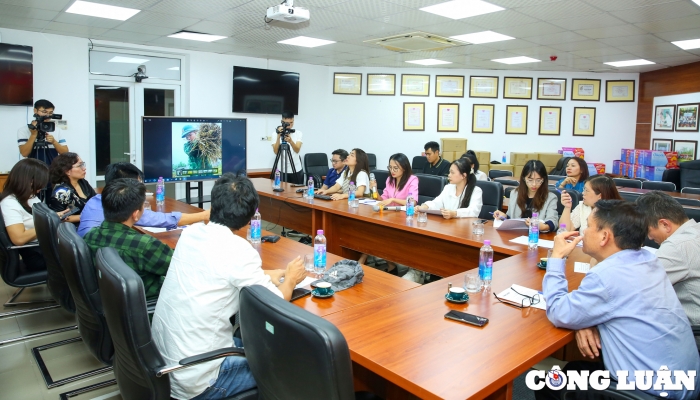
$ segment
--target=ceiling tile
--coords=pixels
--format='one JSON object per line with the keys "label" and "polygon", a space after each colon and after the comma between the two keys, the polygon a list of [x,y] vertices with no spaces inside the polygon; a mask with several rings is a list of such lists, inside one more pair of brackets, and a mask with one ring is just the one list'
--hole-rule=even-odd
{"label": "ceiling tile", "polygon": [[127,21],[117,26],[115,29],[123,31],[142,33],[162,36],[171,34],[176,32],[171,28],[167,28],[150,25],[147,25],[130,22]]}
{"label": "ceiling tile", "polygon": [[565,43],[578,42],[590,40],[584,36],[578,34],[570,31],[566,31],[557,34],[547,35],[528,37],[522,40],[542,45],[549,45]]}
{"label": "ceiling tile", "polygon": [[232,9],[246,3],[248,0],[206,0],[206,4],[202,4],[202,1],[180,0],[163,0],[149,8],[149,11],[195,18],[206,18],[210,16],[215,16],[226,10]]}
{"label": "ceiling tile", "polygon": [[664,41],[650,34],[645,35],[638,35],[619,37],[606,38],[602,39],[598,39],[599,42],[607,44],[611,46],[621,47],[639,45],[655,44],[660,43],[664,43]]}
{"label": "ceiling tile", "polygon": [[354,32],[363,32],[367,35],[367,39],[376,38],[380,38],[409,32],[410,30],[404,27],[388,24],[381,23],[377,21],[367,20],[363,20],[362,22],[358,22],[354,24],[338,26],[340,28]]}
{"label": "ceiling tile", "polygon": [[263,14],[248,12],[244,12],[237,10],[223,12],[216,16],[209,17],[206,21],[212,21],[226,24],[242,29],[263,27],[265,23],[263,18]]}
{"label": "ceiling tile", "polygon": [[580,18],[583,17],[602,13],[599,9],[593,7],[578,0],[567,0],[558,2],[548,3],[544,5],[535,5],[516,8],[518,12],[543,20],[552,22],[559,19],[563,19],[575,16],[580,19],[585,20],[590,20],[590,18]]}
{"label": "ceiling tile", "polygon": [[355,16],[332,11],[328,9],[323,9],[312,12],[310,23],[320,25],[327,27],[337,27],[345,25],[349,25],[368,21],[368,19],[362,18]]}
{"label": "ceiling tile", "polygon": [[482,27],[486,30],[493,30],[506,27],[510,27],[523,25],[538,22],[538,19],[513,10],[505,10],[481,15],[460,20],[465,23]]}
{"label": "ceiling tile", "polygon": [[447,0],[384,0],[387,2],[397,4],[401,6],[416,9],[418,9],[445,2]]}
{"label": "ceiling tile", "polygon": [[145,10],[156,4],[162,0],[92,0],[98,3],[111,5],[123,7],[132,8],[141,10]]}
{"label": "ceiling tile", "polygon": [[138,23],[171,28],[178,30],[184,29],[200,21],[200,19],[180,16],[175,16],[166,14],[146,11],[137,14],[128,21]]}
{"label": "ceiling tile", "polygon": [[394,53],[389,50],[377,46],[375,47],[368,47],[364,49],[350,52],[350,53],[359,55],[367,57],[381,57],[385,55]]}
{"label": "ceiling tile", "polygon": [[624,25],[623,21],[609,14],[597,14],[595,17],[587,18],[574,17],[570,18],[557,19],[548,21],[553,24],[569,30],[576,30],[591,29]]}
{"label": "ceiling tile", "polygon": [[97,36],[102,34],[108,30],[107,28],[92,26],[79,25],[69,24],[57,22],[52,22],[47,25],[45,29],[51,31],[86,35],[86,37]]}
{"label": "ceiling tile", "polygon": [[30,8],[11,5],[0,4],[0,15],[9,16],[28,18],[33,19],[52,21],[59,13],[58,11],[47,10],[34,8]]}
{"label": "ceiling tile", "polygon": [[374,19],[383,23],[387,23],[409,28],[410,29],[414,29],[419,26],[439,24],[445,22],[445,18],[434,14],[416,10],[408,11],[396,14],[375,18]]}
{"label": "ceiling tile", "polygon": [[658,64],[662,64],[672,66],[685,64],[695,62],[700,62],[700,55],[688,54],[687,55],[678,57],[656,58],[655,60]]}
{"label": "ceiling tile", "polygon": [[504,58],[515,57],[521,55],[514,51],[512,52],[504,51],[492,51],[494,52],[481,53],[477,56],[485,60],[490,60]]}
{"label": "ceiling tile", "polygon": [[[231,36],[245,32],[249,29],[245,28],[239,28],[234,25],[211,21],[201,21],[187,27],[188,31],[225,36]],[[171,29],[171,34],[177,32]]]}
{"label": "ceiling tile", "polygon": [[582,50],[572,51],[571,54],[580,57],[594,57],[599,56],[614,55],[625,54],[627,51],[612,47],[599,47],[597,48]]}
{"label": "ceiling tile", "polygon": [[559,50],[566,51],[572,51],[585,50],[610,47],[605,44],[594,40],[585,40],[587,41],[582,41],[566,43],[558,43],[549,45],[549,46]]}
{"label": "ceiling tile", "polygon": [[7,15],[0,15],[0,26],[7,28],[18,29],[25,29],[21,27],[25,27],[29,30],[40,30],[46,27],[50,22],[50,21],[25,18]]}
{"label": "ceiling tile", "polygon": [[691,15],[686,17],[663,20],[659,20],[650,22],[636,24],[634,25],[640,28],[646,30],[651,33],[656,33],[698,28],[696,27],[700,26],[700,15]]}
{"label": "ceiling tile", "polygon": [[534,46],[531,42],[520,39],[515,39],[513,40],[502,41],[496,42],[486,43],[487,46],[493,49],[498,50],[512,50],[516,49],[529,48]]}
{"label": "ceiling tile", "polygon": [[499,28],[496,32],[518,38],[525,38],[533,36],[539,36],[556,34],[565,31],[565,29],[546,22],[538,22],[534,23],[510,27]]}
{"label": "ceiling tile", "polygon": [[519,8],[529,6],[542,5],[550,3],[559,2],[563,0],[489,0],[489,2],[506,8]]}
{"label": "ceiling tile", "polygon": [[326,10],[332,11],[344,14],[353,15],[358,17],[371,19],[404,12],[409,11],[409,9],[394,3],[387,2],[380,0],[354,0],[352,1],[344,2],[326,8]]}
{"label": "ceiling tile", "polygon": [[426,25],[416,27],[416,30],[427,32],[447,37],[476,32],[483,31],[484,29],[478,26],[468,24],[463,22],[445,19],[445,22],[436,24]]}
{"label": "ceiling tile", "polygon": [[87,16],[74,14],[61,13],[53,20],[57,22],[74,25],[78,25],[89,26],[107,29],[111,29],[116,27],[124,22],[122,21]]}
{"label": "ceiling tile", "polygon": [[602,10],[607,11],[613,11],[622,10],[641,7],[674,2],[681,1],[683,0],[613,0],[615,1],[607,0],[583,0],[587,3]]}
{"label": "ceiling tile", "polygon": [[575,32],[592,39],[600,39],[636,35],[641,35],[646,33],[646,31],[631,24],[622,24],[624,25],[594,28],[579,30]]}
{"label": "ceiling tile", "polygon": [[683,52],[683,50],[676,46],[670,43],[657,43],[655,44],[639,45],[635,45],[625,46],[624,49],[628,52],[634,54],[639,55],[643,54],[647,56],[656,56],[662,53],[671,52]]}
{"label": "ceiling tile", "polygon": [[700,28],[696,28],[698,29],[693,29],[677,31],[658,33],[655,36],[667,41],[678,41],[683,40],[696,39],[700,38]]}
{"label": "ceiling tile", "polygon": [[141,33],[124,31],[116,30],[111,30],[99,35],[97,38],[106,40],[119,41],[134,43],[142,43],[151,41],[162,36],[158,35],[153,35]]}
{"label": "ceiling tile", "polygon": [[345,42],[349,43],[362,44],[363,39],[367,37],[365,33],[361,32],[355,32],[338,29],[325,29],[327,30],[320,31],[315,34],[320,37],[321,35],[324,39],[331,40],[338,42]]}
{"label": "ceiling tile", "polygon": [[329,7],[336,4],[348,1],[350,0],[301,0],[303,1],[298,1],[295,5],[297,4],[302,7],[309,9],[311,11],[316,9]]}
{"label": "ceiling tile", "polygon": [[680,16],[687,16],[700,14],[700,7],[688,1],[678,1],[675,2],[650,6],[611,12],[611,14],[627,22],[634,23],[640,23],[673,18]]}
{"label": "ceiling tile", "polygon": [[443,50],[443,52],[448,53],[452,55],[479,55],[481,58],[480,54],[493,52],[495,49],[487,44],[483,44],[481,45],[473,45],[459,46]]}
{"label": "ceiling tile", "polygon": [[0,0],[0,4],[5,4],[10,5],[21,6],[31,8],[36,8],[46,10],[61,11],[75,0],[53,0],[49,1],[43,0]]}
{"label": "ceiling tile", "polygon": [[613,55],[608,55],[596,56],[588,57],[589,60],[602,63],[607,62],[622,61],[634,59],[639,58],[634,55],[629,53],[623,53],[625,54]]}

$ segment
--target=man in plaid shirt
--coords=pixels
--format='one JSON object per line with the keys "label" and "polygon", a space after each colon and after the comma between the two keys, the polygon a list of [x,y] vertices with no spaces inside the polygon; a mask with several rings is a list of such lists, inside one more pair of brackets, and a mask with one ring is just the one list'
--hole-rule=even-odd
{"label": "man in plaid shirt", "polygon": [[116,249],[125,263],[131,267],[143,280],[146,298],[157,298],[169,267],[173,251],[167,245],[151,236],[138,233],[132,227],[142,215],[146,189],[144,184],[135,179],[117,179],[106,186],[102,192],[102,203],[105,219],[100,226],[91,230],[84,238],[94,258],[98,249],[108,247]]}

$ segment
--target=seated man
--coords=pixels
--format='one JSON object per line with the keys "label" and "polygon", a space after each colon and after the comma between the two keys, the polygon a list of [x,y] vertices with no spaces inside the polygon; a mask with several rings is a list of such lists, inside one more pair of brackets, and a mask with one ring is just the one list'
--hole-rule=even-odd
{"label": "seated man", "polygon": [[[616,371],[627,371],[627,381],[634,380],[636,370],[656,370],[665,365],[672,371],[696,371],[700,366],[700,360],[690,325],[663,267],[653,254],[641,248],[646,232],[646,220],[635,204],[617,200],[599,200],[588,218],[588,226],[584,233],[583,252],[600,262],[585,275],[577,289],[569,293],[564,260],[582,239],[576,231],[557,235],[543,282],[543,289],[549,320],[557,327],[572,329],[596,327],[600,335],[603,362],[578,361],[568,363],[563,370],[609,370],[611,379],[617,380]],[[684,390],[668,391],[668,398],[677,399],[695,398],[693,391]],[[558,399],[560,394],[545,387],[535,393],[537,399]],[[648,393],[658,397],[661,391],[651,388]],[[597,394],[590,389],[587,398],[595,398]],[[699,382],[696,375],[695,386]]]}
{"label": "seated man", "polygon": [[422,173],[426,174],[442,176],[448,176],[451,163],[440,156],[440,148],[438,143],[434,141],[430,141],[424,145],[425,154],[428,162],[424,167]]}
{"label": "seated man", "polygon": [[105,220],[99,227],[93,229],[85,235],[84,239],[91,251],[94,259],[98,249],[108,247],[115,248],[125,263],[135,271],[142,278],[147,299],[157,298],[169,266],[173,252],[166,244],[149,235],[142,234],[131,228],[142,216],[146,189],[144,184],[134,179],[116,179],[104,188],[102,195],[102,204]]}
{"label": "seated man", "polygon": [[[178,363],[179,359],[214,350],[240,345],[234,338],[230,317],[239,311],[239,292],[243,286],[262,285],[288,301],[295,286],[305,278],[305,269],[299,257],[290,262],[284,270],[263,270],[259,252],[244,238],[233,233],[246,226],[254,214],[259,202],[258,195],[252,183],[247,178],[225,173],[215,184],[211,193],[211,223],[197,224],[184,230],[178,242],[169,272],[165,280],[152,322],[153,338],[167,365]],[[177,399],[216,399],[234,395],[254,387],[255,383],[245,358],[232,356],[174,372],[170,375],[172,396]]]}
{"label": "seated man", "polygon": [[321,190],[325,190],[329,188],[334,186],[336,182],[342,173],[346,168],[345,161],[348,155],[348,152],[342,149],[339,149],[332,152],[332,156],[331,159],[332,165],[328,172],[321,188]]}
{"label": "seated man", "polygon": [[[139,220],[134,224],[137,226],[166,228],[173,229],[179,226],[189,225],[198,222],[208,221],[209,217],[209,210],[196,213],[185,213],[175,212],[165,213],[148,210],[144,210],[143,214]],[[87,202],[81,214],[80,224],[77,232],[82,238],[92,229],[100,225],[104,219],[104,213],[102,208],[101,195],[97,194]],[[107,165],[105,176],[105,182],[108,186],[114,179],[127,178],[135,179],[142,181],[143,174],[137,167],[130,163],[126,162],[119,162]]]}

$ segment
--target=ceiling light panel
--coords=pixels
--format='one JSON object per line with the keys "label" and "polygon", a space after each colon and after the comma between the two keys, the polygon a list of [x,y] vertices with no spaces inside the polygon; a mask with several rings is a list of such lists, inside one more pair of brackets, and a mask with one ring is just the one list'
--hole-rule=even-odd
{"label": "ceiling light panel", "polygon": [[505,8],[480,0],[454,0],[426,7],[420,8],[420,10],[452,19],[462,19],[479,15],[505,10]]}
{"label": "ceiling light panel", "polygon": [[610,65],[616,67],[626,67],[644,65],[649,65],[654,64],[656,63],[643,59],[637,59],[635,60],[618,61],[614,62],[605,62],[604,64]]}
{"label": "ceiling light panel", "polygon": [[139,13],[141,10],[95,3],[78,0],[70,6],[65,12],[70,13],[84,15],[102,18],[112,19],[124,21]]}
{"label": "ceiling light panel", "polygon": [[501,63],[506,64],[521,64],[528,63],[541,62],[541,60],[536,59],[529,57],[523,56],[519,56],[517,57],[504,58],[498,59],[494,59],[490,61],[492,61]]}
{"label": "ceiling light panel", "polygon": [[675,41],[671,43],[679,47],[684,50],[688,50],[700,48],[700,39],[691,39],[689,40]]}
{"label": "ceiling light panel", "polygon": [[479,32],[468,34],[452,36],[450,38],[474,44],[479,44],[495,42],[516,39],[513,37],[501,34],[496,32],[490,31],[482,31],[484,32]]}
{"label": "ceiling light panel", "polygon": [[188,32],[182,31],[167,37],[173,38],[206,42],[211,42],[219,40],[226,38],[226,36],[214,35],[192,32]]}
{"label": "ceiling light panel", "polygon": [[407,61],[405,62],[409,63],[428,66],[435,65],[439,65],[450,64],[453,62],[434,59],[423,59],[421,60],[415,60]]}
{"label": "ceiling light panel", "polygon": [[312,48],[316,47],[331,44],[336,42],[334,41],[314,38],[303,36],[299,36],[297,37],[280,41],[277,43],[284,44]]}

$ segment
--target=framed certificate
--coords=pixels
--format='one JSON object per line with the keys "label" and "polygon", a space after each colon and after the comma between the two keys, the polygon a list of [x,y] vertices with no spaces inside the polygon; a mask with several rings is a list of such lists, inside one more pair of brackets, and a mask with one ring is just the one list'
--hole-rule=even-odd
{"label": "framed certificate", "polygon": [[401,95],[414,96],[429,96],[430,82],[430,75],[412,75],[402,74]]}
{"label": "framed certificate", "polygon": [[470,92],[469,97],[492,98],[498,98],[498,87],[499,77],[470,76]]}
{"label": "framed certificate", "polygon": [[635,94],[635,80],[618,80],[616,81],[606,81],[606,102],[634,102]]}
{"label": "framed certificate", "polygon": [[403,131],[424,131],[425,129],[424,121],[425,113],[425,103],[413,103],[403,102]]}
{"label": "framed certificate", "polygon": [[693,131],[697,132],[699,130],[698,121],[698,111],[700,104],[697,103],[693,104],[677,104],[677,111],[675,127],[675,131]]}
{"label": "framed certificate", "polygon": [[662,139],[658,138],[652,140],[652,145],[651,150],[668,152],[672,151],[673,147],[673,142],[675,142],[671,139]]}
{"label": "framed certificate", "polygon": [[574,112],[573,135],[576,136],[594,136],[595,130],[595,117],[596,109],[593,107],[575,107]]}
{"label": "framed certificate", "polygon": [[503,98],[514,99],[532,99],[532,88],[533,78],[509,77],[504,78],[503,94]]}
{"label": "framed certificate", "polygon": [[342,94],[359,95],[361,94],[362,78],[362,74],[352,73],[334,73],[334,85],[333,94]]}
{"label": "framed certificate", "polygon": [[459,104],[446,104],[442,103],[438,105],[438,117],[437,132],[459,132]]}
{"label": "framed certificate", "polygon": [[527,134],[527,121],[528,107],[524,106],[508,105],[506,108],[506,134]]}
{"label": "framed certificate", "polygon": [[435,97],[464,97],[464,84],[465,76],[455,76],[437,75],[436,80]]}
{"label": "framed certificate", "polygon": [[674,140],[674,151],[678,153],[678,161],[679,163],[696,160],[698,141],[686,140]]}
{"label": "framed certificate", "polygon": [[655,107],[654,122],[654,130],[659,131],[674,131],[674,122],[676,107],[675,105],[661,105]]}
{"label": "framed certificate", "polygon": [[561,119],[561,107],[540,106],[539,133],[539,135],[560,135]]}
{"label": "framed certificate", "polygon": [[367,73],[367,95],[374,95],[395,96],[395,74],[371,74]]}
{"label": "framed certificate", "polygon": [[566,79],[544,78],[538,78],[538,91],[537,100],[566,100]]}
{"label": "framed certificate", "polygon": [[600,101],[600,88],[601,80],[587,79],[572,79],[571,100],[590,101]]}
{"label": "framed certificate", "polygon": [[493,133],[493,129],[495,106],[487,104],[473,104],[472,125],[472,133]]}

